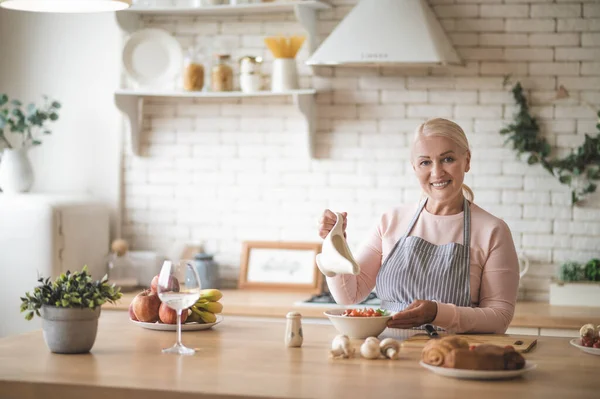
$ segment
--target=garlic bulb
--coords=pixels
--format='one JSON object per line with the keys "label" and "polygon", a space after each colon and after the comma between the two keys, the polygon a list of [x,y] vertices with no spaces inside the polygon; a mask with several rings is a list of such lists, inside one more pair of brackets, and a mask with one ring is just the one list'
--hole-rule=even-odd
{"label": "garlic bulb", "polygon": [[379,348],[379,340],[374,337],[368,337],[360,347],[360,352],[362,356],[368,359],[375,359],[379,358],[381,354]]}

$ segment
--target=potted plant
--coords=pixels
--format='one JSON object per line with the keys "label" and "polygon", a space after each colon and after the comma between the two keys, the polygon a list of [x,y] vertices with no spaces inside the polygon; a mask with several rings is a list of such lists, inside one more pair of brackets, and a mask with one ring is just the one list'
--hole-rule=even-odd
{"label": "potted plant", "polygon": [[38,282],[42,283],[34,289],[32,295],[28,292],[22,297],[21,312],[26,312],[25,319],[30,320],[36,315],[41,317],[44,340],[51,351],[57,353],[85,353],[90,351],[95,341],[99,316],[102,304],[106,302],[113,303],[122,297],[121,289],[107,283],[108,279],[106,275],[99,281],[94,282],[85,265],[81,272],[66,272],[57,277],[53,283],[47,278],[39,277]]}
{"label": "potted plant", "polygon": [[559,269],[558,278],[553,279],[550,287],[550,305],[557,305],[588,306],[595,306],[600,307],[600,259],[595,258],[590,260],[584,264],[570,261],[562,264]]}
{"label": "potted plant", "polygon": [[33,183],[33,171],[28,156],[29,148],[42,144],[40,135],[52,134],[46,126],[48,123],[56,121],[61,104],[44,96],[44,104],[39,107],[32,103],[24,107],[19,100],[9,101],[7,94],[0,94],[0,151],[4,148],[0,162],[0,188],[4,192],[18,193],[28,191]]}

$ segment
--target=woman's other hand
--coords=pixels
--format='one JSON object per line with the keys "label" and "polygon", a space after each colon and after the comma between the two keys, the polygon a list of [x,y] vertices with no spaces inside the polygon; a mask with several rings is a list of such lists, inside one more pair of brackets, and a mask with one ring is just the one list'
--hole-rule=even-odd
{"label": "woman's other hand", "polygon": [[[329,233],[332,229],[335,224],[337,219],[335,213],[328,209],[326,209],[323,213],[319,221],[319,236],[324,239]],[[347,224],[347,212],[341,212],[344,219],[343,224],[344,237],[346,237],[346,232],[345,232]]]}
{"label": "woman's other hand", "polygon": [[434,320],[437,314],[437,303],[429,300],[416,300],[409,305],[406,309],[393,315],[392,319],[388,321],[387,326],[391,328],[397,328],[404,329],[416,327],[430,323]]}

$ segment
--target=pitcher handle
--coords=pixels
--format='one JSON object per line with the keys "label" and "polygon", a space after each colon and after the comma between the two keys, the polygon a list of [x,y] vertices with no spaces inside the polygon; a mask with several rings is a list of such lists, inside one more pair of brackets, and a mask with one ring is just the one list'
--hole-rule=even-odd
{"label": "pitcher handle", "polygon": [[[529,268],[529,261],[527,257],[523,254],[521,254],[518,256],[520,273],[520,278],[523,278],[524,276],[527,272]],[[521,271],[521,266],[523,266],[523,268]]]}

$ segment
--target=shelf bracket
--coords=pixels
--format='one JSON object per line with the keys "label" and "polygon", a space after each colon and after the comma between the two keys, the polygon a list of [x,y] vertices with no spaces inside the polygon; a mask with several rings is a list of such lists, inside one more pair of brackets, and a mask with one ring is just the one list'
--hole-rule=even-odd
{"label": "shelf bracket", "polygon": [[315,51],[317,47],[316,24],[316,10],[306,5],[296,4],[294,7],[294,13],[296,17],[299,22],[304,28],[308,35],[308,39],[309,53],[311,54]]}
{"label": "shelf bracket", "polygon": [[116,94],[115,97],[115,104],[120,111],[124,113],[129,122],[129,127],[128,131],[130,132],[131,150],[134,155],[140,156],[141,152],[141,136],[143,109],[144,98],[141,96],[123,96]]}
{"label": "shelf bracket", "polygon": [[294,94],[293,99],[294,103],[305,117],[307,126],[306,151],[306,155],[310,158],[314,158],[315,146],[316,125],[315,120],[315,99],[314,95],[298,94]]}

